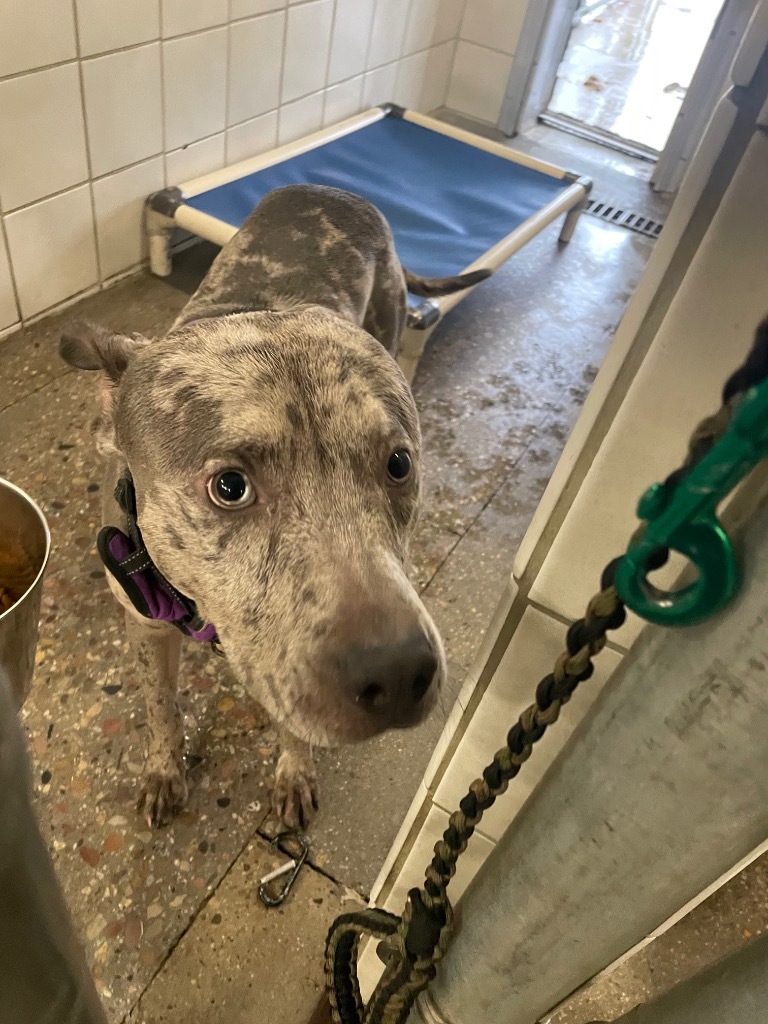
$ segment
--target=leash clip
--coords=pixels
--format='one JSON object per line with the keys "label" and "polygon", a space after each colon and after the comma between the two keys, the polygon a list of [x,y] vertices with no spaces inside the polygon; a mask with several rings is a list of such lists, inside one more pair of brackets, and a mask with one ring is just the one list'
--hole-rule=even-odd
{"label": "leash clip", "polygon": [[[639,501],[638,517],[646,522],[643,532],[630,546],[617,568],[614,586],[626,606],[647,621],[664,626],[693,625],[725,607],[739,589],[741,577],[736,555],[730,538],[717,516],[718,506],[768,454],[768,379],[744,392],[724,433],[697,465],[672,490],[661,484],[654,484]],[[647,579],[655,553],[664,548],[683,554],[699,573],[696,580],[676,591],[663,591]]]}
{"label": "leash clip", "polygon": [[[285,831],[276,836],[270,844],[270,849],[274,850],[280,848],[280,843],[292,838],[298,844],[301,852],[261,878],[259,883],[258,894],[262,902],[266,907],[277,907],[284,902],[293,886],[303,865],[307,859],[309,852],[309,844],[306,838],[299,833],[292,831]],[[291,872],[284,885],[274,894],[268,889],[269,883]]]}

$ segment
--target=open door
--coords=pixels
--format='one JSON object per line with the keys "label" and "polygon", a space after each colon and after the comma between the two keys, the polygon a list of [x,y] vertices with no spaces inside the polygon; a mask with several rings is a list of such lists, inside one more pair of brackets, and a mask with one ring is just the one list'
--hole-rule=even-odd
{"label": "open door", "polygon": [[[582,134],[580,123],[553,114],[548,108],[563,70],[565,56],[579,39],[571,33],[587,19],[606,17],[616,0],[545,0],[529,3],[498,126],[508,137],[528,130],[540,120]],[[729,69],[759,0],[724,0],[692,77],[687,79],[690,83],[654,170],[652,184],[657,191],[672,192],[676,191],[717,102],[727,87]],[[654,143],[655,148],[633,146],[607,132],[584,125],[585,137],[654,161],[662,143]],[[657,4],[648,7],[648,17],[654,17]],[[637,107],[637,82],[633,88]]]}

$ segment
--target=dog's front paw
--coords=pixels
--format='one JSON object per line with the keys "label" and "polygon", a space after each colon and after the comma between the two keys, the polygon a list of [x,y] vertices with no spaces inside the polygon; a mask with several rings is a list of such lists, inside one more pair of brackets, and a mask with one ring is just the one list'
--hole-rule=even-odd
{"label": "dog's front paw", "polygon": [[312,762],[297,758],[293,752],[284,751],[279,757],[275,773],[275,781],[272,797],[272,805],[274,813],[289,829],[305,829],[318,809],[318,789],[316,773]]}
{"label": "dog's front paw", "polygon": [[137,802],[137,812],[144,816],[150,828],[157,828],[169,823],[186,805],[188,797],[188,787],[183,770],[172,770],[168,772],[152,772],[148,775]]}

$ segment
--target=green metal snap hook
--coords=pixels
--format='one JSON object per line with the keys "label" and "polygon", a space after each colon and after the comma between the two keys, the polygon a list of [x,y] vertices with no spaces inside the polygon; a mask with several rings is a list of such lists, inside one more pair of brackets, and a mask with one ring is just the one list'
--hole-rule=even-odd
{"label": "green metal snap hook", "polygon": [[[670,491],[656,483],[641,497],[637,516],[647,522],[642,535],[628,550],[617,569],[615,583],[618,594],[626,606],[648,622],[668,626],[692,625],[721,610],[738,592],[741,580],[739,565],[729,536],[718,519],[716,511],[721,502],[768,453],[768,385],[766,381],[746,392],[723,435],[701,462]],[[662,547],[684,555],[698,571],[695,581],[677,591],[663,591],[649,582],[647,576],[654,554]]]}

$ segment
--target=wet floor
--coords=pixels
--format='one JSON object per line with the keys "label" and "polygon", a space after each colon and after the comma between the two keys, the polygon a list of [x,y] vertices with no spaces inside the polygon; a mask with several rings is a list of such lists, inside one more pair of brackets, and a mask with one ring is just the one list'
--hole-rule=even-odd
{"label": "wet floor", "polygon": [[[549,228],[455,310],[434,335],[413,386],[423,425],[426,456],[425,512],[413,546],[415,579],[445,638],[451,669],[450,684],[432,718],[416,731],[395,733],[365,745],[320,753],[321,811],[310,832],[312,855],[298,889],[283,909],[267,911],[256,898],[257,876],[277,862],[267,843],[274,829],[267,812],[277,742],[270,724],[220,660],[192,644],[185,652],[181,690],[191,748],[202,760],[192,773],[190,806],[171,827],[151,833],[133,809],[141,778],[146,721],[134,665],[94,545],[99,513],[101,469],[88,429],[94,413],[93,380],[60,364],[55,348],[62,323],[77,315],[119,330],[158,335],[166,329],[204,273],[214,250],[201,244],[177,259],[174,276],[162,282],[144,273],[4,341],[0,350],[0,471],[39,500],[52,526],[53,554],[44,591],[42,628],[34,690],[22,714],[34,762],[36,808],[111,1023],[164,1024],[193,1020],[298,1024],[308,1018],[322,981],[322,938],[332,917],[366,895],[398,830],[456,694],[511,570],[512,559],[652,249],[650,240],[585,216],[569,246],[557,245],[557,227]],[[606,154],[601,187],[610,188],[614,154]],[[568,165],[578,169],[579,153],[568,139]],[[536,145],[558,146],[556,135]],[[584,162],[597,159],[585,145]]]}
{"label": "wet floor", "polygon": [[571,34],[548,109],[586,125],[658,151],[663,150],[723,1],[719,0],[611,0],[584,18]]}

